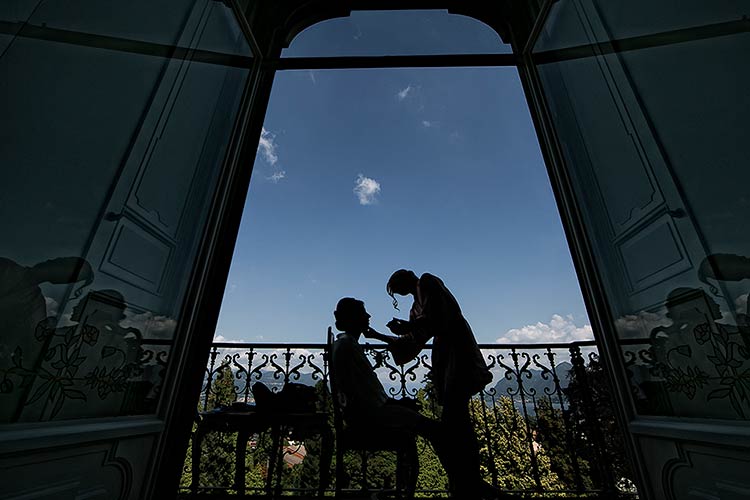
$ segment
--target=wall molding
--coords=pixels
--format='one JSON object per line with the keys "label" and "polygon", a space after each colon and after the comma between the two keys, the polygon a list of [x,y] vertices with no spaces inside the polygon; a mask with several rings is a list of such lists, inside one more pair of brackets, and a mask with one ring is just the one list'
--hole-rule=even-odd
{"label": "wall molding", "polygon": [[156,434],[162,431],[164,427],[164,421],[155,417],[122,417],[106,419],[87,419],[77,421],[6,425],[0,432],[0,456],[63,446],[82,444],[106,440],[112,440],[146,434]]}

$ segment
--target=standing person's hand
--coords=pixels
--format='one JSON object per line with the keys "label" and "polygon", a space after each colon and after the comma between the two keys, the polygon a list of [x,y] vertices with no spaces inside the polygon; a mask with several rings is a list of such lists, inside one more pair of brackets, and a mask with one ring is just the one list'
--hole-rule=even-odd
{"label": "standing person's hand", "polygon": [[364,337],[369,338],[377,339],[382,334],[380,334],[372,328],[368,327],[363,333]]}
{"label": "standing person's hand", "polygon": [[409,322],[396,318],[392,318],[386,325],[392,333],[401,336],[410,333],[410,326]]}

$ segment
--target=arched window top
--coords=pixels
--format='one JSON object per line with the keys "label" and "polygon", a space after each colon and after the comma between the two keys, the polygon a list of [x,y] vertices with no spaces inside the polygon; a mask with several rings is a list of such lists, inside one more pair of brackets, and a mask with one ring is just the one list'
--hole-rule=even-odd
{"label": "arched window top", "polygon": [[495,54],[512,52],[510,45],[504,44],[496,31],[480,21],[466,16],[450,14],[445,10],[404,10],[400,11],[354,11],[349,17],[331,19],[318,23],[303,31],[293,39],[289,47],[283,50],[282,57],[379,56],[392,55]]}

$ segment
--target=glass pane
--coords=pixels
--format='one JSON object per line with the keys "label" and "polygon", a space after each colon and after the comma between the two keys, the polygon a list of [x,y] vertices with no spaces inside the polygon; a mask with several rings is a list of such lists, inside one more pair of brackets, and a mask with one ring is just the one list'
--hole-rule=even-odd
{"label": "glass pane", "polygon": [[[71,36],[66,44],[36,36],[24,27],[7,37],[0,59],[0,204],[2,241],[0,261],[0,423],[154,413],[182,311],[181,306],[218,175],[225,157],[249,68],[144,55],[109,45],[107,49],[92,46],[90,37]],[[107,2],[107,10],[94,1],[76,2],[49,1],[9,19],[10,24],[25,15],[29,26],[89,30],[108,36],[137,36],[148,40],[251,56],[237,25],[221,3],[205,0],[170,4],[181,23],[169,24],[165,1],[163,14],[148,2],[128,3],[128,22],[113,21],[114,4]]]}
{"label": "glass pane", "polygon": [[661,33],[711,26],[719,30],[734,30],[738,28],[732,24],[742,24],[746,15],[750,14],[750,8],[746,2],[738,0],[718,0],[711,3],[711,9],[706,8],[704,0],[684,0],[679,2],[679,9],[671,2],[655,2],[647,0],[635,0],[627,2],[586,1],[560,1],[553,4],[534,48],[537,55],[544,51],[588,45],[594,41],[604,43],[614,40],[621,41],[634,37],[649,37]]}
{"label": "glass pane", "polygon": [[497,33],[487,25],[475,19],[465,16],[450,14],[446,11],[430,10],[411,11],[354,11],[350,17],[333,19],[321,22],[300,33],[282,53],[282,57],[363,56],[498,53],[512,53],[510,45],[504,44]]}
{"label": "glass pane", "polygon": [[[716,29],[715,23],[737,18],[749,5],[739,1],[706,4],[702,2],[660,4],[658,16],[653,16],[653,3],[640,10],[640,2],[619,3],[589,0],[560,1],[557,8],[572,15],[549,17],[544,38],[536,47],[537,69],[565,160],[576,191],[614,317],[636,409],[645,414],[734,419],[750,418],[750,327],[747,302],[750,285],[750,197],[746,194],[750,180],[748,135],[750,69],[746,63],[750,45],[750,34],[739,29],[732,34],[707,38],[705,34]],[[567,59],[550,56],[549,47],[560,47],[555,33],[576,34],[591,43],[605,39],[617,41],[615,36],[652,35],[678,27],[687,28],[678,44],[661,41],[648,48],[596,55],[596,46]]]}

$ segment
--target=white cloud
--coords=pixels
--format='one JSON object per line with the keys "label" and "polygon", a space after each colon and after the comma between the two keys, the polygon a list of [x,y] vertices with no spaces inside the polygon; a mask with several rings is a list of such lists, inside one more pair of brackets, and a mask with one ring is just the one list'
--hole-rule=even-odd
{"label": "white cloud", "polygon": [[313,84],[316,85],[317,81],[316,80],[315,72],[311,70],[312,71],[308,71],[308,74]]}
{"label": "white cloud", "polygon": [[48,317],[55,317],[58,313],[59,305],[55,299],[45,296],[45,303]]}
{"label": "white cloud", "polygon": [[246,341],[243,339],[232,339],[222,336],[224,335],[219,334],[215,334],[213,341],[215,343],[225,342],[226,343],[243,343]]}
{"label": "white cloud", "polygon": [[409,84],[407,87],[397,92],[396,96],[399,101],[403,101],[413,89],[413,87]]}
{"label": "white cloud", "polygon": [[376,196],[381,192],[381,186],[376,180],[366,177],[362,174],[359,174],[355,182],[354,192],[357,196],[361,205],[372,205],[376,200]]}
{"label": "white cloud", "polygon": [[277,163],[278,159],[277,150],[277,146],[275,142],[275,135],[270,132],[263,127],[258,147],[258,151],[269,164],[273,166]]}
{"label": "white cloud", "polygon": [[637,314],[626,315],[616,319],[615,324],[616,329],[620,338],[626,339],[641,338],[649,337],[650,333],[656,328],[660,326],[668,326],[672,321],[666,317],[666,310],[663,308],[657,312],[641,311]]}
{"label": "white cloud", "polygon": [[127,310],[125,312],[125,318],[120,325],[126,328],[130,327],[138,329],[144,338],[148,338],[165,339],[165,340],[173,338],[177,322],[176,320],[170,317],[159,315],[155,315],[151,312],[146,312],[134,314]]}
{"label": "white cloud", "polygon": [[274,183],[278,183],[282,178],[283,180],[286,176],[286,172],[283,170],[279,170],[274,172],[274,173],[266,178]]}
{"label": "white cloud", "polygon": [[427,128],[429,128],[435,126],[435,122],[430,121],[426,120],[423,120],[422,123],[423,126]]}
{"label": "white cloud", "polygon": [[505,335],[500,337],[495,341],[498,343],[554,343],[552,342],[564,343],[576,341],[593,340],[593,332],[591,326],[587,324],[583,326],[577,326],[574,322],[572,315],[562,316],[555,313],[549,323],[536,322],[536,324],[528,325],[515,329],[508,330]]}
{"label": "white cloud", "polygon": [[748,294],[744,294],[736,298],[735,303],[736,309],[738,313],[746,313],[748,310]]}

